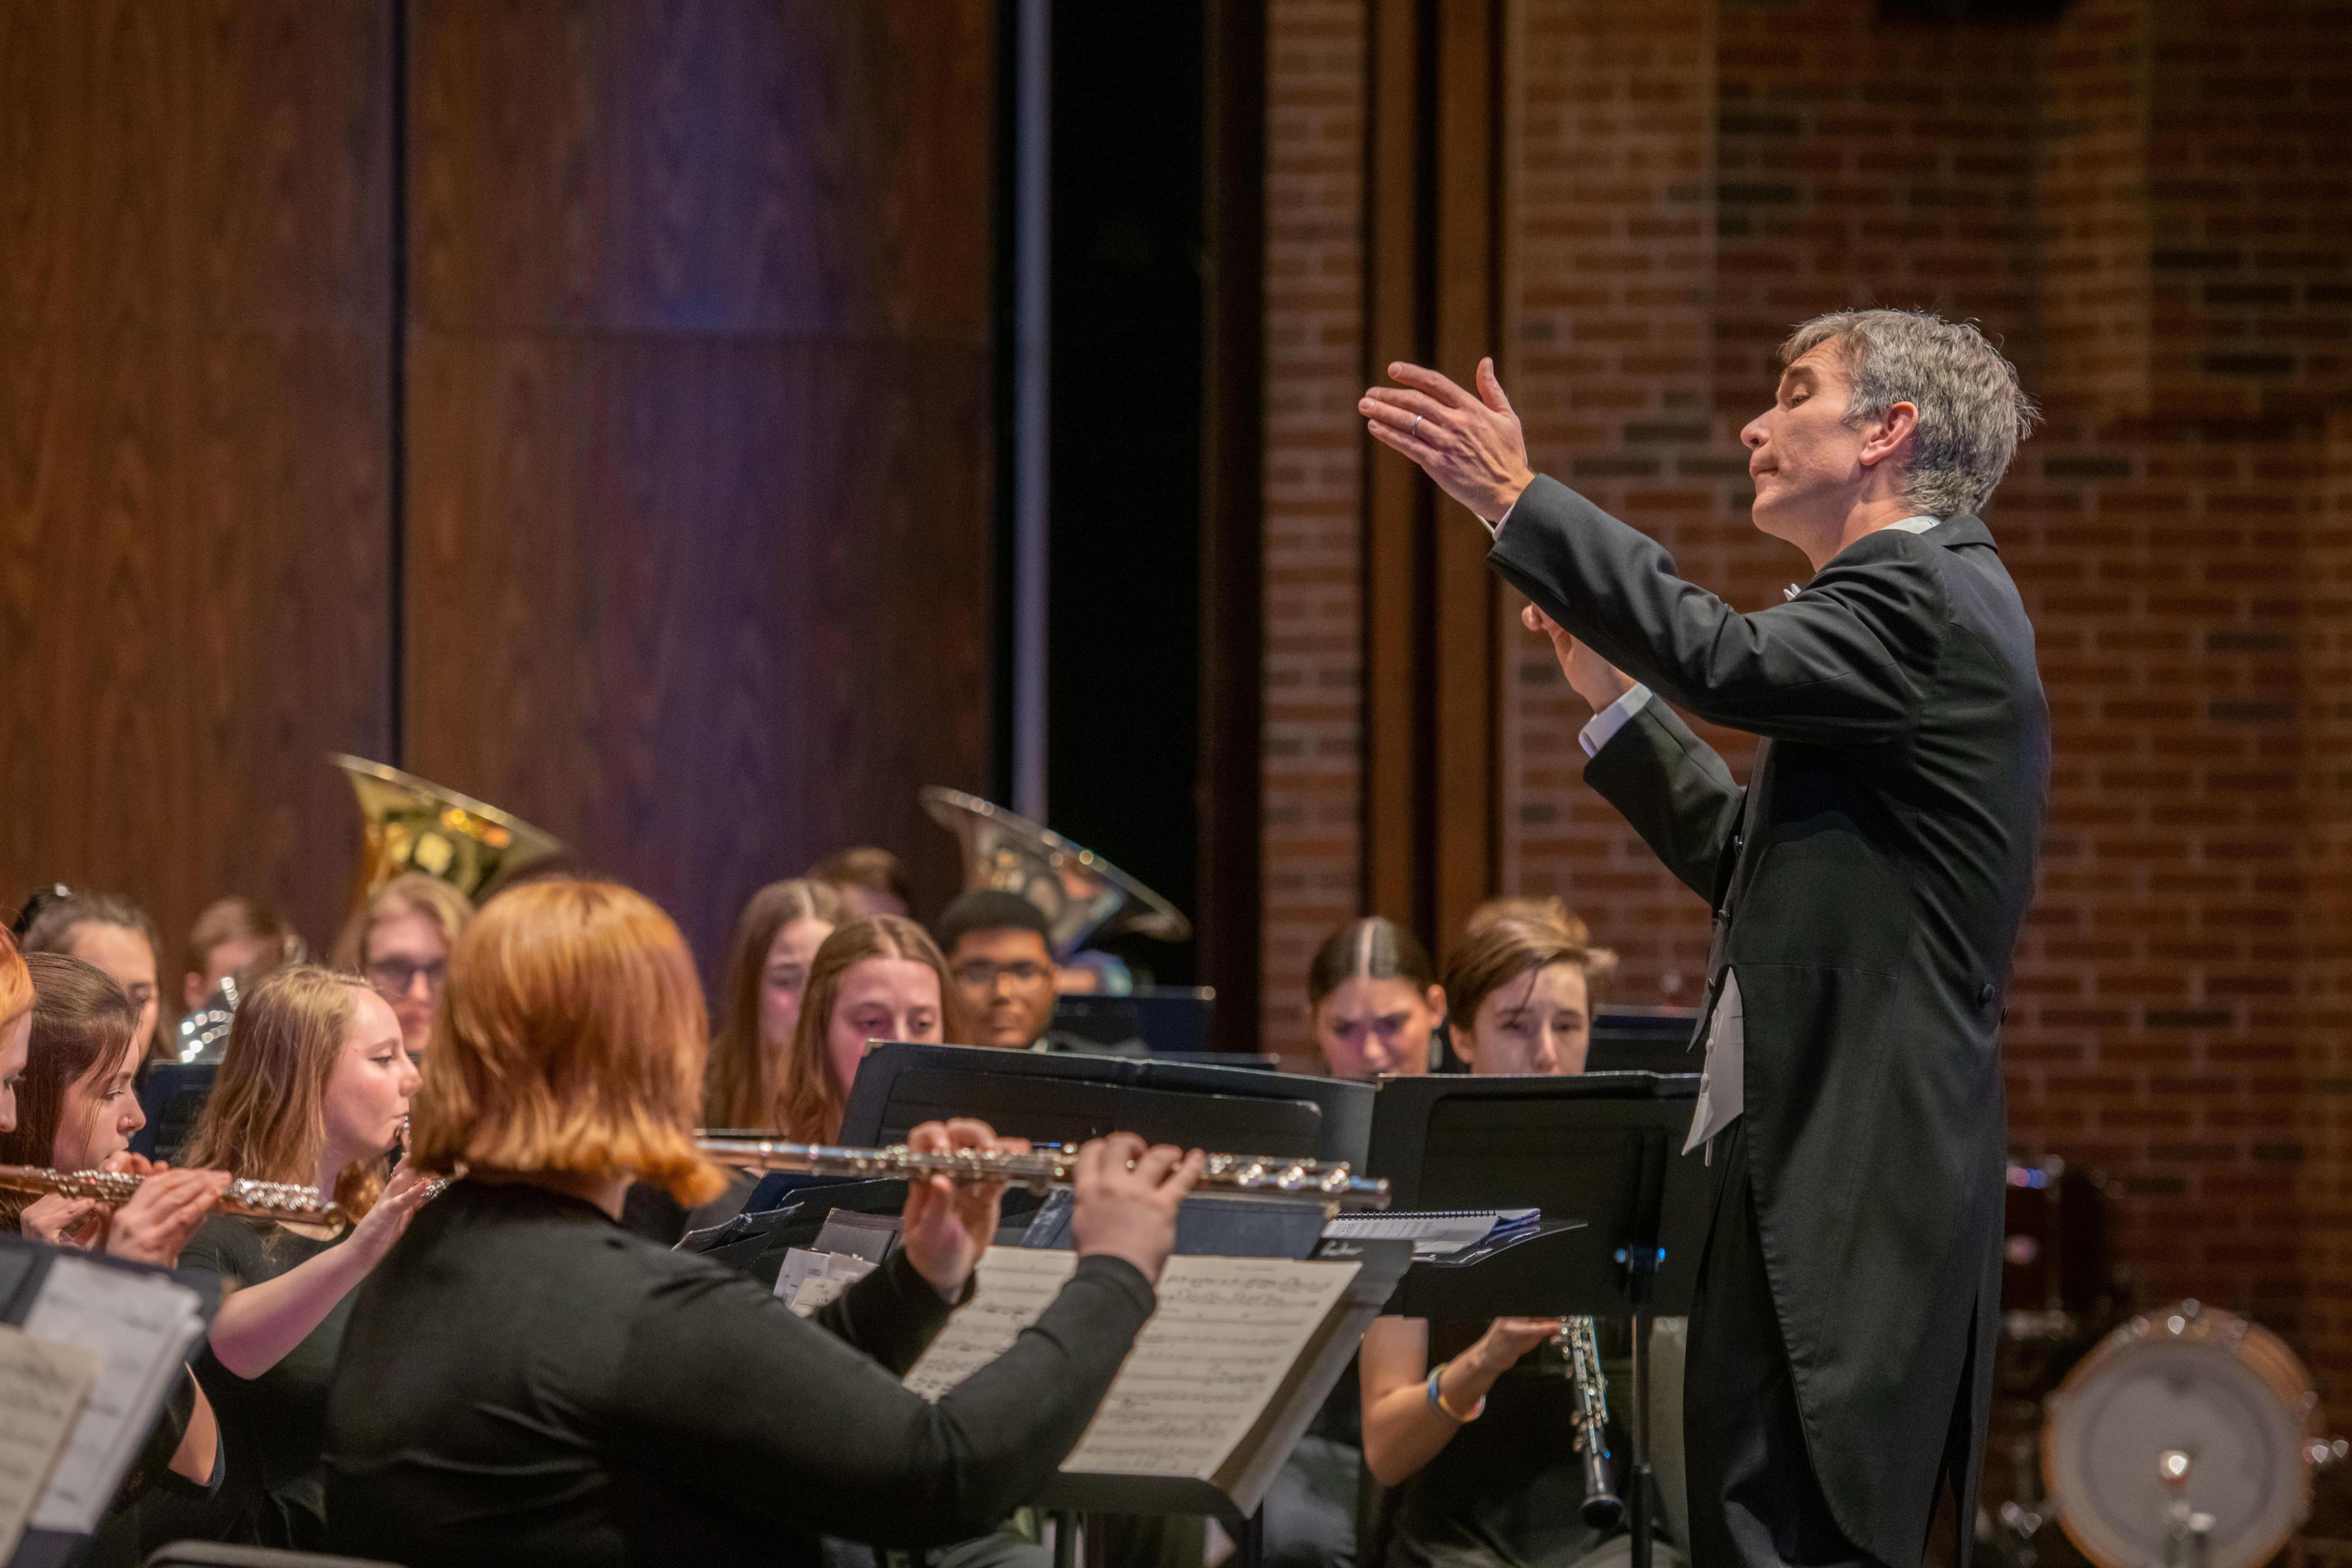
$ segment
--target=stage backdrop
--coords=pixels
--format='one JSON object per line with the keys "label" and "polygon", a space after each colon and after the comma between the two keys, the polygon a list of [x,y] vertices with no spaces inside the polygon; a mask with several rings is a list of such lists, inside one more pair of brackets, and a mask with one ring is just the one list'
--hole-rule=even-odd
{"label": "stage backdrop", "polygon": [[923,783],[981,788],[989,774],[992,10],[990,0],[614,0],[593,5],[545,0],[79,0],[0,7],[0,900],[49,879],[129,892],[157,913],[172,948],[202,902],[226,890],[272,898],[320,945],[343,907],[357,819],[327,749],[385,758],[530,817],[671,910],[712,972],[743,897],[845,843],[878,842],[907,853],[933,907],[958,883],[954,845],[913,804]]}

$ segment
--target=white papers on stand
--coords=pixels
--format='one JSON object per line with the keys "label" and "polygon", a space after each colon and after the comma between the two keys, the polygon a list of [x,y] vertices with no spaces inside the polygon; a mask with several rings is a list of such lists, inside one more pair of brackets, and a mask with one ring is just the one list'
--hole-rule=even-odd
{"label": "white papers on stand", "polygon": [[186,1353],[205,1331],[196,1291],[163,1275],[133,1272],[69,1257],[54,1258],[40,1290],[21,1327],[31,1337],[94,1352],[103,1363],[75,1430],[29,1522],[36,1528],[79,1532],[94,1531],[106,1504],[145,1438],[170,1385],[184,1369]]}
{"label": "white papers on stand", "polygon": [[774,1291],[797,1316],[806,1317],[839,1296],[851,1284],[871,1272],[877,1265],[859,1257],[795,1247],[788,1249]]}
{"label": "white papers on stand", "polygon": [[1540,1217],[1539,1210],[1530,1207],[1488,1211],[1449,1211],[1348,1215],[1330,1220],[1322,1233],[1326,1237],[1361,1240],[1402,1239],[1413,1242],[1415,1260],[1451,1256],[1494,1237],[1532,1226]]}
{"label": "white papers on stand", "polygon": [[12,1325],[0,1324],[0,1562],[5,1562],[12,1553],[68,1441],[103,1364],[100,1357],[90,1352],[35,1338]]}
{"label": "white papers on stand", "polygon": [[[1274,1401],[1301,1354],[1330,1317],[1359,1270],[1356,1264],[1265,1258],[1176,1257],[1162,1268],[1156,1313],[1139,1334],[1092,1423],[1061,1468],[1067,1472],[1215,1478]],[[975,1299],[955,1315],[905,1380],[909,1388],[933,1401],[1005,1351],[1053,1300],[1077,1264],[1073,1252],[994,1247],[983,1257]]]}

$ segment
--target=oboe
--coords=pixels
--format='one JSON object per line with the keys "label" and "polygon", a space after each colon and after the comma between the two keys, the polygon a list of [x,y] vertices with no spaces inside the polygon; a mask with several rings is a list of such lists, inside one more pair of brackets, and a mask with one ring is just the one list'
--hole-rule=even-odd
{"label": "oboe", "polygon": [[1576,1396],[1575,1445],[1581,1457],[1584,1473],[1583,1521],[1597,1529],[1614,1529],[1622,1521],[1625,1508],[1613,1489],[1606,1429],[1608,1416],[1607,1386],[1599,1354],[1595,1320],[1589,1316],[1572,1316],[1562,1319],[1562,1330],[1554,1341],[1565,1352]]}
{"label": "oboe", "polygon": [[[858,1148],[799,1143],[748,1137],[704,1136],[698,1141],[703,1152],[725,1163],[760,1171],[804,1173],[865,1178],[918,1177],[942,1173],[957,1180],[1002,1180],[1036,1192],[1073,1184],[1077,1162],[1076,1150],[1052,1148],[1019,1152],[962,1149],[918,1152],[906,1147]],[[1211,1153],[1200,1186],[1221,1195],[1318,1200],[1329,1207],[1383,1208],[1390,1199],[1387,1181],[1355,1176],[1347,1163],[1280,1157]]]}
{"label": "oboe", "polygon": [[[294,1184],[270,1183],[239,1178],[231,1181],[215,1204],[215,1212],[274,1220],[331,1225],[342,1225],[347,1218],[338,1205],[314,1188]],[[0,1189],[92,1199],[118,1207],[134,1196],[146,1177],[134,1173],[100,1171],[62,1172],[48,1168],[0,1164]]]}

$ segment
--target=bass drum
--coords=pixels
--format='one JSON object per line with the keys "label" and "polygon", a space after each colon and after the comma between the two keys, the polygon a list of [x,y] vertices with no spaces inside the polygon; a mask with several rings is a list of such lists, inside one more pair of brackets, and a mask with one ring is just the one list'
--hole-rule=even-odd
{"label": "bass drum", "polygon": [[[2277,1335],[2231,1313],[2205,1310],[2192,1300],[2134,1318],[2113,1331],[2073,1370],[2049,1401],[2042,1436],[2042,1479],[2067,1536],[2099,1568],[2139,1568],[2168,1562],[2201,1563],[2203,1568],[2254,1568],[2273,1557],[2310,1511],[2314,1466],[2334,1457],[2318,1436],[2319,1402],[2307,1370]],[[2197,1551],[2179,1539],[2181,1521],[2194,1515],[2204,1546]]]}

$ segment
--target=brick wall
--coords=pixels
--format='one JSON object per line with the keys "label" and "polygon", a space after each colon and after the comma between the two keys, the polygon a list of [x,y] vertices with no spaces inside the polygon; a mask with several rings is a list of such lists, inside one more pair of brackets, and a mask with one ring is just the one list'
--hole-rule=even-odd
{"label": "brick wall", "polygon": [[1266,327],[1265,858],[1263,1049],[1307,1052],[1303,980],[1311,951],[1332,927],[1356,915],[1360,893],[1360,427],[1354,413],[1362,364],[1363,183],[1366,20],[1362,0],[1272,0],[1269,21]]}
{"label": "brick wall", "polygon": [[[2342,157],[2352,9],[2312,1],[2079,0],[2054,24],[1890,24],[1870,0],[1517,0],[1509,12],[1505,369],[1538,464],[1666,542],[1688,575],[1753,608],[1806,571],[1800,555],[1752,531],[1737,428],[1769,397],[1774,345],[1804,315],[1853,302],[1918,305],[1980,321],[2015,357],[2049,415],[1988,514],[2036,619],[2057,758],[2042,889],[2021,952],[2007,1038],[2016,1141],[2105,1168],[2126,1186],[2124,1253],[2150,1297],[2191,1293],[2255,1313],[2297,1340],[2325,1375],[2352,1372],[2352,771],[2348,430],[2326,412],[2352,405],[2352,189]],[[1342,229],[1355,210],[1326,117],[1360,105],[1361,6],[1276,0],[1276,247],[1271,283],[1273,447],[1268,795],[1268,1037],[1302,1044],[1290,974],[1353,893],[1351,639],[1354,426],[1343,419],[1358,371],[1350,300],[1308,282],[1357,266]],[[1623,1001],[1691,1001],[1704,953],[1705,913],[1580,783],[1582,706],[1513,620],[1501,690],[1505,889],[1562,893],[1624,957]],[[1716,736],[1738,770],[1745,739]]]}

